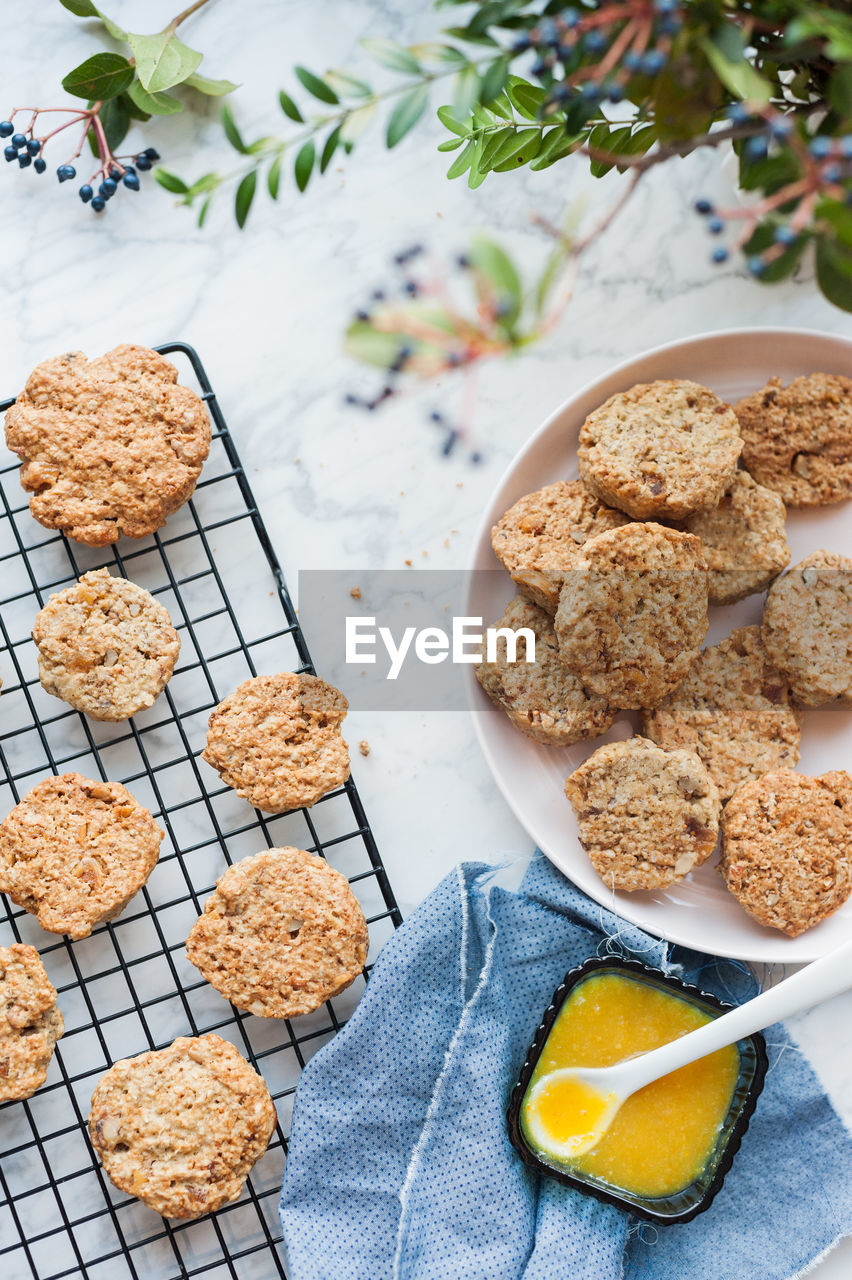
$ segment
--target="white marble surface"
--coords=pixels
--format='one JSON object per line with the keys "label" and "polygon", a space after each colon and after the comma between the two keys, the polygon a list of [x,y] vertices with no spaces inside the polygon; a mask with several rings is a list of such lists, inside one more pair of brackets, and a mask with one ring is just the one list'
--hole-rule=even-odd
{"label": "white marble surface", "polygon": [[[558,218],[567,201],[584,195],[593,214],[615,196],[618,179],[596,183],[571,165],[508,180],[491,177],[477,193],[443,179],[448,159],[434,152],[437,129],[427,127],[387,158],[376,137],[302,197],[286,186],[277,207],[260,198],[242,234],[223,199],[203,231],[149,180],[140,195],[122,194],[98,220],[50,176],[0,169],[4,261],[0,289],[0,390],[13,394],[35,361],[71,346],[95,354],[120,341],[160,342],[179,337],[197,346],[216,386],[272,537],[294,590],[298,569],[333,567],[465,566],[479,513],[507,462],[539,421],[580,384],[627,356],[678,336],[736,325],[781,324],[850,333],[850,319],[821,300],[807,269],[795,282],[764,289],[734,267],[713,268],[703,227],[689,209],[689,197],[726,192],[718,158],[710,153],[654,173],[609,235],[587,255],[573,301],[555,333],[521,358],[482,370],[475,424],[486,459],[480,467],[442,458],[425,408],[456,406],[460,389],[447,383],[368,416],[343,406],[343,394],[370,380],[340,352],[345,319],[385,275],[389,254],[415,240],[451,254],[478,228],[492,229],[524,262],[539,262],[547,248],[529,218],[534,211]],[[347,736],[371,742],[369,759],[357,759],[356,776],[398,898],[407,913],[459,858],[525,859],[531,843],[499,798],[478,752],[466,713],[353,715]],[[427,7],[404,0],[257,0],[250,6],[219,0],[185,29],[188,41],[209,52],[202,71],[244,83],[233,103],[248,138],[283,126],[275,96],[296,61],[318,69],[352,60],[359,35],[416,39],[433,30]],[[96,46],[95,38],[53,0],[34,0],[7,17],[0,60],[4,99],[50,105],[63,100],[52,86]],[[794,1030],[846,1117],[852,1120],[852,995],[799,1019]],[[212,115],[146,125],[143,143],[157,145],[169,167],[186,176],[234,164]],[[153,30],[171,17],[177,0],[110,0],[108,12],[138,28]],[[849,1241],[814,1273],[824,1280],[849,1274]]]}

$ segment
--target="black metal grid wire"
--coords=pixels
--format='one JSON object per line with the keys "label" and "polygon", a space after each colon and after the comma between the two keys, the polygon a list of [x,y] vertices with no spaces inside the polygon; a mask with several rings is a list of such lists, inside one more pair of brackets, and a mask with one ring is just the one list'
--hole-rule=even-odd
{"label": "black metal grid wire", "polygon": [[[372,956],[402,919],[353,781],[306,809],[275,817],[250,809],[199,758],[211,709],[245,677],[279,670],[312,671],[310,657],[280,568],[216,398],[196,351],[182,342],[157,348],[188,366],[214,422],[211,454],[192,500],[151,538],[96,551],[45,530],[31,518],[12,454],[0,453],[0,816],[42,777],[71,770],[125,783],[167,831],[159,862],[148,882],[120,917],[77,943],[42,931],[33,918],[0,897],[0,946],[21,940],[37,947],[57,991],[66,1026],[44,1086],[29,1100],[0,1106],[0,1276],[4,1279],[169,1280],[197,1276],[263,1280],[284,1275],[277,1201],[293,1091],[307,1058],[339,1028],[359,999],[364,979],[314,1013],[293,1021],[259,1019],[233,1008],[204,981],[185,956],[183,940],[225,865],[265,846],[293,845],[322,854],[348,877],[369,921]],[[85,1122],[93,1086],[115,1059],[167,1045],[176,1035],[213,1031],[231,1040],[266,1079],[280,1120],[267,1153],[255,1168],[239,1201],[195,1222],[169,1223],[111,1186],[89,1144]],[[82,572],[106,564],[145,587],[165,604],[182,638],[181,655],[171,682],[153,707],[123,725],[91,722],[41,690],[29,630],[48,594],[71,584]]]}

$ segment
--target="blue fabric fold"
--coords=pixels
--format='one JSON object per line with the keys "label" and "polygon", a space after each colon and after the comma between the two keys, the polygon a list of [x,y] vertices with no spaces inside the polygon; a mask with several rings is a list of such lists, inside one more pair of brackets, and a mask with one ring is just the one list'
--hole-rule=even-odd
{"label": "blue fabric fold", "polygon": [[467,862],[445,879],[387,943],[374,967],[365,995],[347,1026],[306,1065],[297,1091],[280,1208],[290,1280],[663,1280],[792,1280],[852,1228],[852,1141],[803,1056],[780,1025],[767,1032],[771,1066],[751,1129],[713,1206],[689,1224],[655,1228],[538,1175],[521,1163],[506,1137],[505,1112],[511,1091],[543,1010],[566,971],[593,954],[621,953],[677,973],[728,1000],[741,1001],[756,993],[754,978],[744,966],[664,944],[589,900],[540,855],[534,859],[517,893],[499,887],[492,866]]}

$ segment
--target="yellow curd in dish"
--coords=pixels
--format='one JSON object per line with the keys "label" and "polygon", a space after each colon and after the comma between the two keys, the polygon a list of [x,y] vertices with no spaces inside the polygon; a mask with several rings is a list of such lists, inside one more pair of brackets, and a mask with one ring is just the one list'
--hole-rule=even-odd
{"label": "yellow curd in dish", "polygon": [[[558,1159],[567,1169],[598,1178],[617,1188],[650,1198],[666,1196],[686,1188],[700,1174],[712,1154],[736,1088],[740,1064],[737,1046],[727,1047],[650,1084],[626,1100],[598,1144],[582,1156],[567,1158],[557,1155],[573,1135],[592,1132],[607,1103],[586,1085],[563,1078],[540,1090],[534,1104],[529,1103],[532,1089],[546,1075],[570,1066],[605,1066],[647,1051],[675,1039],[710,1021],[710,1015],[687,999],[631,975],[603,972],[585,977],[570,992],[555,1021],[533,1073],[520,1111],[525,1140],[542,1156]],[[552,1142],[554,1151],[540,1140],[544,1132]],[[531,1138],[530,1121],[539,1139]]]}

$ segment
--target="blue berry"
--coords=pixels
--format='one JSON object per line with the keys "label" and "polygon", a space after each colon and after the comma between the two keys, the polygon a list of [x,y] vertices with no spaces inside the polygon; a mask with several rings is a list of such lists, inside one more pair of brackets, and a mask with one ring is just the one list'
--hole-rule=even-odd
{"label": "blue berry", "polygon": [[406,293],[411,296],[415,296],[419,293],[419,288],[416,282],[412,280],[410,280],[405,283],[404,288]]}
{"label": "blue berry", "polygon": [[33,157],[37,156],[41,150],[41,142],[34,138],[30,138],[26,144],[26,151]]}
{"label": "blue berry", "polygon": [[584,45],[589,52],[596,53],[602,52],[607,47],[608,43],[606,36],[602,32],[593,30],[585,36]]}
{"label": "blue berry", "polygon": [[746,123],[750,118],[750,114],[747,108],[743,104],[738,102],[731,105],[727,108],[725,113],[727,118],[731,121],[739,124]]}
{"label": "blue berry", "polygon": [[621,86],[617,84],[613,84],[608,89],[607,97],[611,103],[616,104],[622,101],[624,97],[624,92]]}
{"label": "blue berry", "polygon": [[708,231],[714,235],[722,234],[725,225],[723,219],[716,217],[710,219],[707,225]]}
{"label": "blue berry", "polygon": [[104,211],[106,203],[104,199],[99,196],[95,196],[91,201],[91,208],[96,212]]}
{"label": "blue berry", "polygon": [[140,189],[140,182],[136,173],[128,172],[124,175],[123,182],[125,187],[136,192]]}
{"label": "blue berry", "polygon": [[524,35],[517,38],[510,47],[510,52],[517,54],[527,51],[531,46],[531,42],[528,35]]}
{"label": "blue berry", "polygon": [[439,424],[443,422],[444,418],[442,413],[434,409],[429,415],[430,419],[433,423]]}
{"label": "blue berry", "polygon": [[32,156],[27,152],[26,151],[18,153],[18,162],[20,167],[23,168],[30,166],[32,163]]}
{"label": "blue berry", "polygon": [[809,149],[813,157],[817,159],[824,159],[830,154],[832,147],[831,141],[828,137],[818,136],[812,139],[809,143]]}
{"label": "blue berry", "polygon": [[4,155],[7,162],[14,161],[17,157],[18,153],[16,148],[10,144],[4,148]]}
{"label": "blue berry", "polygon": [[25,134],[20,133],[16,133],[11,138],[12,143],[18,151],[25,146],[27,141]]}
{"label": "blue berry", "polygon": [[370,317],[369,313],[365,310],[362,309],[355,312],[355,318],[358,322],[365,323],[369,321]]}
{"label": "blue berry", "polygon": [[825,167],[823,171],[823,176],[824,180],[830,183],[836,183],[840,181],[842,174],[841,166],[835,163]]}
{"label": "blue berry", "polygon": [[629,50],[625,55],[623,61],[626,68],[631,71],[638,71],[642,64],[642,60],[641,56]]}
{"label": "blue berry", "polygon": [[852,135],[846,135],[840,139],[840,147],[842,156],[847,159],[852,159]]}
{"label": "blue berry", "polygon": [[759,277],[765,273],[767,265],[761,255],[753,255],[747,259],[747,269],[753,275]]}
{"label": "blue berry", "polygon": [[531,73],[539,78],[549,70],[548,63],[544,59],[538,58],[533,64],[531,68]]}
{"label": "blue berry", "polygon": [[729,254],[729,250],[723,246],[718,246],[713,251],[711,256],[714,263],[721,264],[728,260]]}
{"label": "blue berry", "polygon": [[160,154],[152,147],[147,147],[144,153],[147,158],[153,163],[160,160]]}
{"label": "blue berry", "polygon": [[683,26],[682,20],[676,15],[664,17],[659,24],[659,30],[661,34],[668,35],[675,35],[679,33]]}
{"label": "blue berry", "polygon": [[68,164],[58,166],[57,171],[57,177],[60,183],[70,180],[76,177],[76,170],[72,165]]}
{"label": "blue berry", "polygon": [[670,14],[676,11],[679,7],[679,0],[654,0],[654,9],[661,14]]}
{"label": "blue berry", "polygon": [[117,183],[111,178],[107,178],[99,185],[99,195],[108,201],[115,193],[117,189]]}
{"label": "blue berry", "polygon": [[579,21],[581,16],[579,10],[573,6],[564,10],[562,15],[563,21],[569,29],[575,27]]}
{"label": "blue berry", "polygon": [[746,141],[744,149],[749,158],[757,160],[765,158],[767,154],[767,145],[766,140],[762,137],[752,137]]}
{"label": "blue berry", "polygon": [[467,255],[461,254],[456,257],[456,264],[458,268],[463,270],[468,269],[471,265],[471,260]]}
{"label": "blue berry", "polygon": [[709,200],[703,198],[696,201],[694,207],[697,213],[703,216],[712,214],[714,207]]}
{"label": "blue berry", "polygon": [[92,200],[94,194],[92,186],[88,183],[81,186],[78,193],[81,200],[85,203],[87,203]]}
{"label": "blue berry", "polygon": [[780,226],[775,229],[773,238],[775,242],[787,246],[793,245],[798,239],[798,235],[790,226]]}
{"label": "blue berry", "polygon": [[666,60],[665,56],[660,50],[652,50],[643,56],[641,63],[641,68],[646,75],[653,76],[658,74],[664,67]]}
{"label": "blue berry", "polygon": [[41,156],[34,158],[33,165],[35,171],[40,174],[46,171],[47,165],[46,161]]}
{"label": "blue berry", "polygon": [[13,133],[14,127],[10,121],[2,121],[0,124],[0,138],[8,137]]}
{"label": "blue berry", "polygon": [[774,117],[769,124],[769,130],[771,135],[778,140],[785,140],[792,134],[793,128],[792,122],[784,117]]}
{"label": "blue berry", "polygon": [[144,153],[141,153],[136,156],[134,162],[137,168],[142,171],[146,171],[152,169],[152,162],[148,156]]}
{"label": "blue berry", "polygon": [[555,24],[552,19],[545,19],[540,22],[539,27],[540,39],[541,43],[548,45],[557,45],[559,42],[559,35]]}
{"label": "blue berry", "polygon": [[581,95],[584,100],[590,103],[596,103],[600,101],[604,95],[603,91],[599,85],[592,80],[583,84],[581,91]]}
{"label": "blue berry", "polygon": [[122,170],[116,165],[110,166],[109,175],[110,178],[117,182],[122,178]]}

